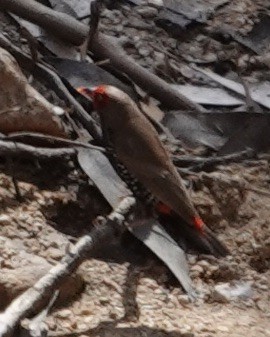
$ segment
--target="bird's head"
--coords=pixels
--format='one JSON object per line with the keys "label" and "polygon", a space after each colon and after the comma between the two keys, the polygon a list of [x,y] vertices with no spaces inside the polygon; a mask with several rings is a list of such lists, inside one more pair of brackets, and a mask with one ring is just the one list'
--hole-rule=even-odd
{"label": "bird's head", "polygon": [[77,91],[84,96],[92,101],[95,109],[98,110],[106,109],[109,105],[113,105],[113,103],[121,104],[125,99],[126,94],[117,88],[109,85],[100,85],[96,87],[81,87],[77,88]]}
{"label": "bird's head", "polygon": [[136,104],[130,97],[130,96],[121,90],[113,86],[107,85],[102,85],[95,87],[83,87],[77,88],[77,91],[87,98],[93,102],[94,109],[97,111],[100,117],[102,126],[103,128],[110,127],[110,129],[118,129],[120,124],[122,125],[139,114],[141,114]]}

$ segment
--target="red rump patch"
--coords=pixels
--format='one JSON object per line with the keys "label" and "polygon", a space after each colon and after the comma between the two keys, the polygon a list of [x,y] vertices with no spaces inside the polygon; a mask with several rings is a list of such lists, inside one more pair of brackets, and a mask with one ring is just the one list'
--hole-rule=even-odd
{"label": "red rump patch", "polygon": [[203,220],[198,216],[195,216],[193,219],[194,224],[196,228],[197,229],[201,231],[202,231],[204,224]]}
{"label": "red rump patch", "polygon": [[170,215],[172,210],[170,207],[165,204],[161,202],[158,202],[156,206],[156,211],[164,215]]}
{"label": "red rump patch", "polygon": [[[165,215],[172,215],[172,209],[167,205],[161,202],[158,202],[155,208],[158,213]],[[202,219],[198,216],[194,216],[193,218],[193,222],[196,229],[200,231],[204,230],[203,229],[204,223]]]}

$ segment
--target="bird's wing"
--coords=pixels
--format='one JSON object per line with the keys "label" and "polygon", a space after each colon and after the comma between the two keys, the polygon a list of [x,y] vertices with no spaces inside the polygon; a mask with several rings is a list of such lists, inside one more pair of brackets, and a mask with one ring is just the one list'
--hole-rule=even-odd
{"label": "bird's wing", "polygon": [[138,115],[130,119],[130,123],[126,123],[124,132],[114,133],[114,143],[117,157],[136,178],[158,199],[172,208],[178,214],[191,224],[192,219],[197,213],[191,202],[190,198],[183,183],[181,178],[173,164],[170,155],[159,138],[158,134],[150,122],[143,116]]}

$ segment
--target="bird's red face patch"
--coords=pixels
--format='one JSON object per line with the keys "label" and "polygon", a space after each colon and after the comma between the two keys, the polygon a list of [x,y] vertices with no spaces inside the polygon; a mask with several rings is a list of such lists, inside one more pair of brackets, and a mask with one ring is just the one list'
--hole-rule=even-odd
{"label": "bird's red face patch", "polygon": [[108,95],[106,91],[106,87],[102,85],[99,86],[92,89],[90,89],[86,87],[81,87],[77,88],[77,91],[86,97],[91,99],[93,102],[94,107],[95,109],[99,109],[105,107],[107,104],[109,100],[109,99]]}

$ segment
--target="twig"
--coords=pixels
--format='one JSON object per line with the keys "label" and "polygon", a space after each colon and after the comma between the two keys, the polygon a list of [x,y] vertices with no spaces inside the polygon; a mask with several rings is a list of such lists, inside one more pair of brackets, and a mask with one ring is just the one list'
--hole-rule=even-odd
{"label": "twig", "polygon": [[[97,140],[102,144],[102,139],[100,130],[97,124],[70,93],[63,83],[59,77],[52,69],[48,68],[45,64],[39,63],[33,63],[32,59],[27,54],[23,53],[20,49],[16,47],[0,32],[0,46],[8,51],[15,57],[17,61],[21,66],[29,71],[37,78],[48,85],[49,84],[59,97],[63,99],[66,103],[74,109],[78,119],[83,125],[93,138]],[[1,1],[0,6],[1,8]]]}
{"label": "twig", "polygon": [[12,142],[4,141],[0,140],[0,156],[15,157],[31,158],[35,159],[44,160],[59,158],[64,158],[69,157],[76,158],[77,150],[73,148],[63,148],[59,149],[47,148],[40,148],[31,146],[16,142]]}
{"label": "twig", "polygon": [[88,34],[86,40],[83,44],[81,48],[81,60],[85,60],[87,53],[88,49],[90,49],[93,42],[94,37],[98,32],[98,27],[100,18],[100,14],[102,3],[100,0],[90,1],[90,11],[91,13],[89,25],[90,26]]}
{"label": "twig", "polygon": [[[22,194],[21,194],[17,179],[15,175],[14,165],[13,161],[12,156],[10,153],[8,156],[7,154],[7,164],[10,176],[11,176],[13,185],[15,190],[16,199],[20,202],[24,201],[23,200]],[[16,144],[13,145],[16,147]]]}
{"label": "twig", "polygon": [[[191,101],[169,85],[168,83],[139,65],[125,53],[123,49],[118,45],[109,37],[99,32],[98,36],[94,36],[93,42],[91,45],[91,50],[95,56],[101,59],[109,59],[111,65],[127,74],[136,84],[140,86],[148,93],[157,99],[171,109],[185,109],[199,111],[205,111],[201,106]],[[88,32],[88,26],[63,13],[57,12],[43,5],[36,1],[30,0],[1,0],[0,7],[3,10],[10,11],[19,16],[38,25],[47,30],[52,31],[54,35],[70,43],[77,45],[81,45],[86,39]]]}
{"label": "twig", "polygon": [[241,152],[228,155],[220,156],[215,156],[206,158],[202,157],[180,156],[175,156],[174,155],[173,160],[175,164],[176,165],[180,167],[187,167],[192,171],[196,172],[205,170],[209,170],[213,168],[214,166],[222,164],[228,164],[228,163],[241,161],[252,158],[257,158],[256,153],[251,149],[247,149],[249,150],[241,151]]}
{"label": "twig", "polygon": [[38,133],[24,132],[15,132],[17,133],[13,133],[6,135],[8,136],[1,136],[0,134],[0,140],[27,142],[32,142],[30,143],[43,141],[50,145],[61,147],[71,146],[76,147],[80,146],[81,147],[88,148],[100,151],[101,152],[107,152],[104,148],[87,143],[85,143],[78,141],[66,139]]}
{"label": "twig", "polygon": [[0,337],[10,337],[22,319],[26,318],[30,313],[40,311],[43,306],[46,305],[44,298],[47,303],[49,295],[53,292],[61,285],[67,276],[74,272],[87,256],[95,249],[102,245],[107,241],[110,241],[114,236],[119,237],[125,229],[123,225],[124,221],[131,215],[135,205],[135,199],[132,197],[127,197],[120,203],[119,207],[112,212],[107,218],[103,218],[90,234],[82,237],[73,248],[72,251],[68,252],[65,257],[44,276],[32,287],[16,298],[4,312],[0,316]]}

